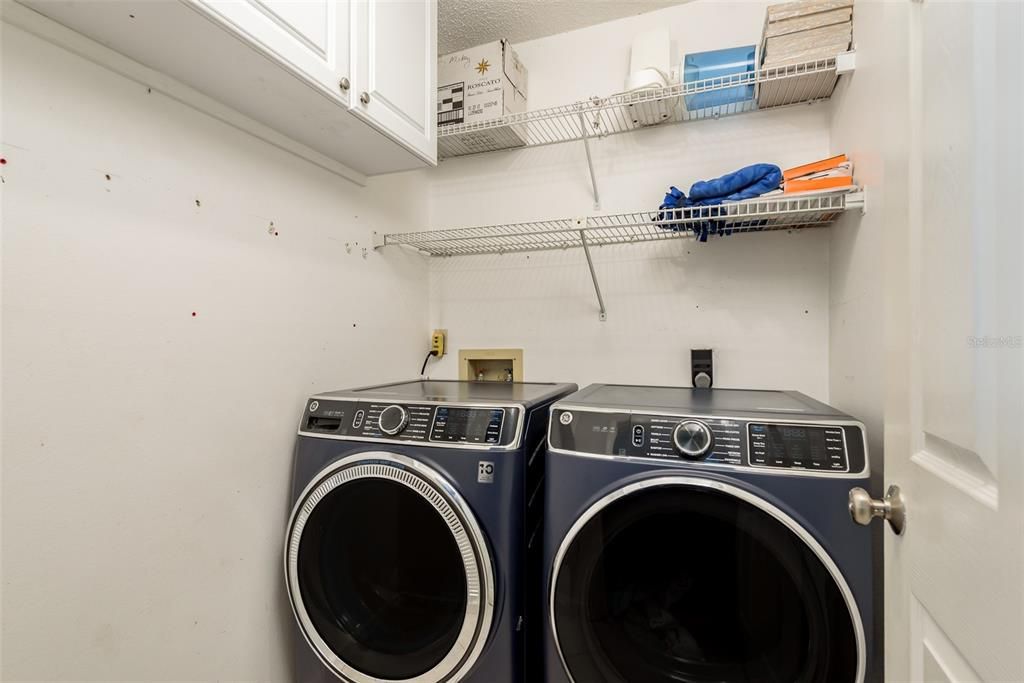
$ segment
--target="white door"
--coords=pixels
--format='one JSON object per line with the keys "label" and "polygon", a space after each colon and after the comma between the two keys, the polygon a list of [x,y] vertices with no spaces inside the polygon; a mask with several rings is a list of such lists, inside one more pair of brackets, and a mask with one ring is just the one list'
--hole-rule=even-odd
{"label": "white door", "polygon": [[906,258],[888,258],[886,292],[897,302],[886,322],[890,327],[891,372],[898,373],[886,409],[886,478],[902,487],[908,510],[908,526],[902,538],[886,532],[886,649],[888,681],[1023,681],[1024,675],[1024,349],[1022,345],[1024,226],[1019,203],[1024,196],[1022,160],[1024,4],[1017,2],[972,3],[926,0],[908,4],[910,116],[908,221],[892,221],[891,230],[909,230]]}
{"label": "white door", "polygon": [[290,69],[297,75],[348,104],[351,93],[351,45],[352,7],[349,0],[192,0],[192,3],[231,28],[242,37]]}
{"label": "white door", "polygon": [[351,106],[353,112],[431,163],[436,163],[436,116],[437,0],[356,0],[356,25],[353,38],[359,89],[354,91]]}

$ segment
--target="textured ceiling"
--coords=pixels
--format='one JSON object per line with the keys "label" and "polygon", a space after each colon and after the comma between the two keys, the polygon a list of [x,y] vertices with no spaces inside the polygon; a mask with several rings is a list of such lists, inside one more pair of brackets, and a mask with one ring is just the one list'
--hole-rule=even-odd
{"label": "textured ceiling", "polygon": [[647,12],[681,3],[685,0],[439,0],[439,27],[438,46],[439,54],[446,54],[502,38],[508,38],[513,44]]}

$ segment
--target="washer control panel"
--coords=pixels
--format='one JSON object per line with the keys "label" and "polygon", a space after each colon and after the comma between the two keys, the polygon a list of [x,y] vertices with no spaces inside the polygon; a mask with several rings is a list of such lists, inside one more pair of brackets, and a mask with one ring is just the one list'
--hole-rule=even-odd
{"label": "washer control panel", "polygon": [[353,417],[347,433],[351,436],[361,436],[375,438],[399,438],[403,440],[426,440],[433,413],[433,406],[375,403],[367,403],[359,402],[359,410],[366,411],[360,427],[356,425],[360,422]]}
{"label": "washer control panel", "polygon": [[553,449],[578,453],[617,457],[638,457],[690,463],[772,469],[806,470],[827,473],[861,473],[866,465],[863,431],[859,424],[825,424],[698,415],[666,415],[563,408],[555,408],[550,424],[549,443]]}
{"label": "washer control panel", "polygon": [[439,404],[406,404],[313,398],[308,401],[299,429],[299,435],[338,437],[350,439],[365,439],[374,441],[423,442],[438,445],[485,447],[506,447],[514,444],[523,412],[518,406],[467,406]]}
{"label": "washer control panel", "polygon": [[803,424],[749,423],[747,427],[750,447],[750,464],[754,466],[784,468],[800,468],[823,471],[849,472],[849,465],[844,428],[837,426],[818,426]]}
{"label": "washer control panel", "polygon": [[434,418],[430,436],[430,441],[495,445],[500,443],[505,414],[505,408],[474,408],[438,406]]}
{"label": "washer control panel", "polygon": [[696,420],[685,420],[677,424],[673,432],[673,442],[678,453],[682,456],[692,460],[702,459],[711,452],[714,442],[711,429],[706,423]]}

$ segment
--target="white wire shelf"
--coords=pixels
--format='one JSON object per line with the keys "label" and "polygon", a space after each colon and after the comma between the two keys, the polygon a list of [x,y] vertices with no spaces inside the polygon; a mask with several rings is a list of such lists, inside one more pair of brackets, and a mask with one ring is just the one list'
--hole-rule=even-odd
{"label": "white wire shelf", "polygon": [[865,191],[858,190],[854,192],[788,196],[780,195],[721,205],[664,210],[651,210],[539,221],[384,235],[384,245],[399,245],[414,249],[426,255],[441,257],[525,252],[647,242],[675,239],[695,239],[706,231],[709,239],[744,233],[824,227],[836,220],[844,211],[865,208]]}
{"label": "white wire shelf", "polygon": [[438,127],[438,151],[441,159],[509,149],[547,145],[607,136],[657,125],[715,118],[827,99],[831,96],[839,76],[852,68],[852,52],[838,57],[738,74],[661,88],[620,94],[507,116],[482,123],[447,125]]}

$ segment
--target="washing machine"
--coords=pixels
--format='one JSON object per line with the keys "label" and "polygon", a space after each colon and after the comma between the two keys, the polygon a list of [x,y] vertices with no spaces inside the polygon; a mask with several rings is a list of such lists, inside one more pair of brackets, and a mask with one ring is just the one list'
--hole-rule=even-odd
{"label": "washing machine", "polygon": [[539,635],[542,618],[534,613],[542,601],[528,596],[542,593],[539,577],[529,581],[524,569],[531,558],[538,569],[542,561],[543,459],[550,404],[578,388],[568,384],[414,381],[315,395],[306,402],[299,427],[293,467],[292,506],[284,549],[285,582],[295,619],[295,678],[303,683],[368,683],[380,681],[416,683],[522,683],[528,675],[525,650],[531,622]]}
{"label": "washing machine", "polygon": [[869,486],[870,465],[862,422],[797,392],[593,385],[554,404],[549,430],[545,555],[546,591],[545,669],[548,683],[701,683],[705,682],[850,683],[882,679],[877,647],[881,626],[873,602],[877,566],[870,529],[852,522],[848,506],[850,489]]}

